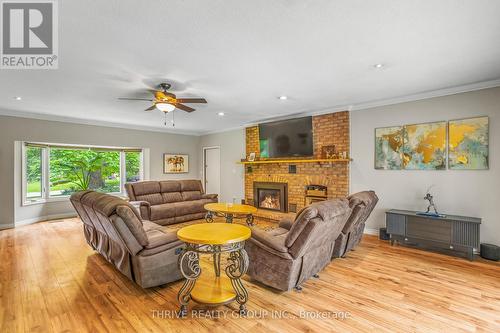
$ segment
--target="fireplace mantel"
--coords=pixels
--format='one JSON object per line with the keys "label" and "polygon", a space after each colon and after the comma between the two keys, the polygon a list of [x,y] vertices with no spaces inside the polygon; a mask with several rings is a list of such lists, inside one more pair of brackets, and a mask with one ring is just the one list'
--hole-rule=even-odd
{"label": "fireplace mantel", "polygon": [[306,163],[348,163],[352,161],[352,159],[285,159],[273,160],[269,160],[265,159],[267,160],[261,160],[253,161],[243,160],[236,163],[243,164],[288,164],[293,163],[291,164]]}

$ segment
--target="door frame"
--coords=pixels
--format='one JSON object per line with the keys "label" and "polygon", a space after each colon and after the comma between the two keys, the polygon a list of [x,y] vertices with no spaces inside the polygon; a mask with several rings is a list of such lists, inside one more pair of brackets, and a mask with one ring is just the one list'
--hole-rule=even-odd
{"label": "door frame", "polygon": [[218,149],[219,151],[219,193],[221,188],[220,184],[221,174],[221,150],[220,146],[216,145],[218,146],[210,146],[202,147],[202,182],[203,188],[206,194],[206,154],[207,150],[214,149]]}

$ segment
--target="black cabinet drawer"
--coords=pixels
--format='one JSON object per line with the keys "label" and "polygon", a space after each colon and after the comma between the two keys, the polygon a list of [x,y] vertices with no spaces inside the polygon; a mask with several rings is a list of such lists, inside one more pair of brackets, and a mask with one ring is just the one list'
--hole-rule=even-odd
{"label": "black cabinet drawer", "polygon": [[409,216],[407,220],[406,229],[406,235],[410,237],[433,240],[449,244],[451,244],[452,240],[451,238],[452,232],[452,228],[451,223],[432,219],[419,217]]}

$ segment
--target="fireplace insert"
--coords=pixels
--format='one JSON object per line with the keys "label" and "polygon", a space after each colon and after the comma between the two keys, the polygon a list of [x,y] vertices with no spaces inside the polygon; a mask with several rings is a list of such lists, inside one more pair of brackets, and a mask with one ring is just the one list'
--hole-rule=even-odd
{"label": "fireplace insert", "polygon": [[284,212],[288,212],[288,200],[287,185],[286,183],[266,182],[254,182],[253,186],[254,188],[254,203],[255,207],[265,209],[276,211]]}

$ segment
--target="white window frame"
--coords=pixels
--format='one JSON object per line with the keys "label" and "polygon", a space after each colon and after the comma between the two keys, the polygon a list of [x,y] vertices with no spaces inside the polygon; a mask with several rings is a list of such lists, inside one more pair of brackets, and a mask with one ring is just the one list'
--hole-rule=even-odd
{"label": "white window frame", "polygon": [[[41,204],[49,202],[68,201],[70,196],[70,195],[54,197],[50,197],[50,163],[49,159],[51,147],[63,147],[69,149],[80,149],[84,148],[93,149],[108,149],[120,152],[120,192],[107,193],[110,194],[120,196],[126,196],[125,186],[126,180],[126,152],[133,150],[139,150],[136,152],[140,152],[140,159],[139,174],[140,180],[144,180],[145,174],[144,166],[146,165],[145,160],[146,155],[144,148],[128,147],[116,147],[104,146],[86,145],[64,144],[33,142],[23,141],[21,144],[21,154],[22,196],[21,201],[23,206]],[[32,144],[41,146],[42,152],[41,160],[42,166],[42,184],[41,188],[42,194],[42,198],[31,200],[27,198],[26,151],[27,145]]]}

